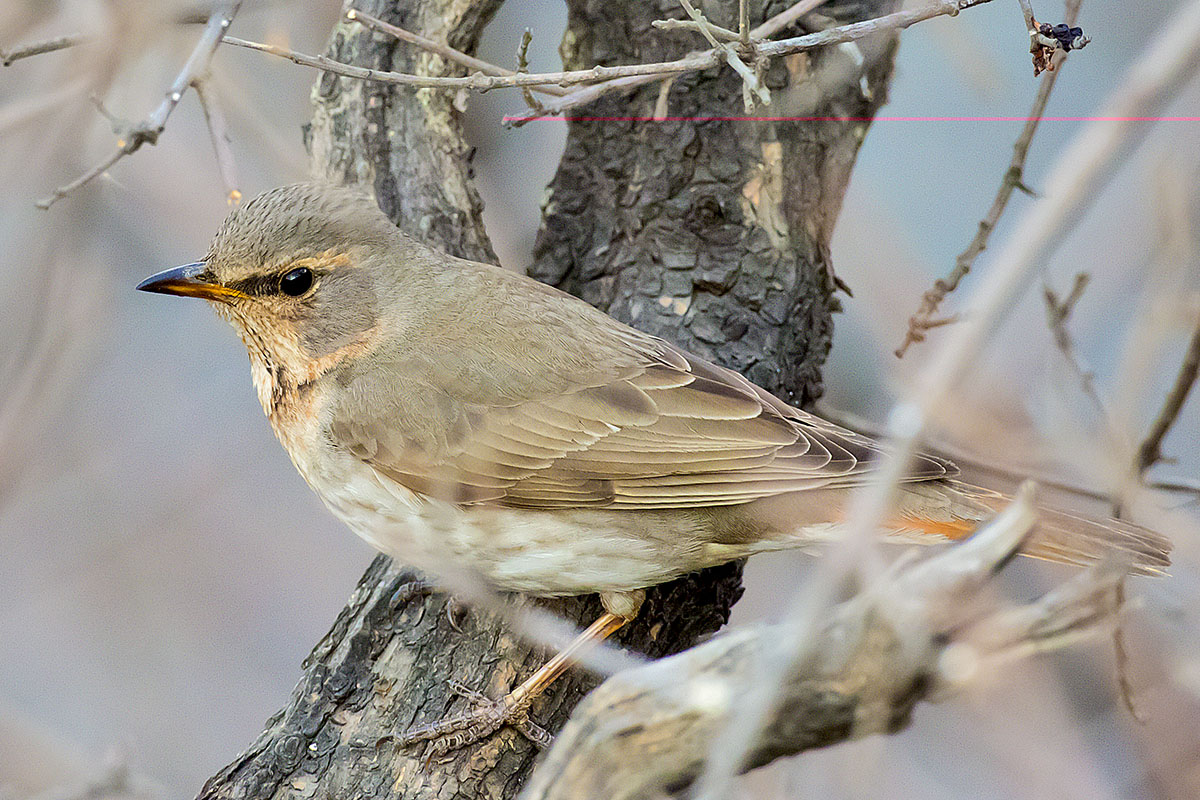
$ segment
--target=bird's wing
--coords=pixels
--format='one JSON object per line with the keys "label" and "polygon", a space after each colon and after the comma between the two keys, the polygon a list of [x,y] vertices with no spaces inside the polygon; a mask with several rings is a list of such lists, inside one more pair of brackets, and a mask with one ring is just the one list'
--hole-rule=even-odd
{"label": "bird's wing", "polygon": [[[462,503],[482,503],[531,508],[675,508],[735,504],[811,487],[857,485],[871,469],[880,448],[871,440],[790,406],[731,371],[685,353],[661,341],[610,320],[596,323],[606,328],[573,340],[604,343],[610,352],[567,359],[576,369],[563,370],[554,341],[530,341],[527,362],[540,365],[517,376],[505,374],[504,354],[488,353],[484,340],[472,342],[483,358],[485,379],[427,346],[405,364],[365,370],[343,381],[345,390],[327,425],[330,439],[413,491]],[[954,475],[955,467],[934,457],[919,457],[912,466],[912,480]],[[445,363],[456,363],[453,375],[446,371]]]}

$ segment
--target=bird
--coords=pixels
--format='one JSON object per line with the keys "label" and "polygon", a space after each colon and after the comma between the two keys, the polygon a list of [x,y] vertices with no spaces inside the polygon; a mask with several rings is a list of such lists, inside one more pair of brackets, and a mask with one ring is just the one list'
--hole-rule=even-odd
{"label": "bird", "polygon": [[[497,590],[547,597],[599,593],[605,612],[571,644],[503,698],[405,732],[401,743],[430,742],[436,754],[469,744],[510,723],[540,742],[546,735],[528,719],[533,699],[568,668],[578,654],[636,618],[645,589],[691,572],[770,550],[809,547],[836,538],[845,521],[851,492],[875,476],[885,445],[780,400],[738,374],[613,319],[581,300],[517,272],[440,253],[402,232],[360,187],[302,183],[271,189],[229,212],[202,260],[154,274],[136,287],[144,291],[205,299],[238,332],[248,351],[253,385],[271,427],[303,478],[336,516],[377,549],[434,576],[460,569]],[[930,543],[960,540],[1010,501],[1004,494],[961,482],[954,463],[920,453],[911,460],[887,530],[906,540]],[[1118,556],[1136,573],[1161,573],[1169,564],[1170,541],[1156,533],[1121,520],[1092,520],[1061,510],[1042,508],[1037,530],[1022,551],[1029,555],[1077,565]]]}

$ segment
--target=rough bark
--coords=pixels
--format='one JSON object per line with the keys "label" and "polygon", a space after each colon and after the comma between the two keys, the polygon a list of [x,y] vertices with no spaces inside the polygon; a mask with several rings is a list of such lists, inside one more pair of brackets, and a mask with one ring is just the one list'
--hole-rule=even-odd
{"label": "rough bark", "polygon": [[[735,368],[797,402],[820,395],[820,369],[829,347],[834,296],[828,244],[855,153],[867,126],[862,123],[681,122],[667,124],[571,123],[567,149],[552,188],[538,245],[535,274],[585,297],[619,317]],[[547,654],[518,640],[492,613],[472,612],[460,634],[446,620],[444,596],[410,597],[400,589],[418,576],[380,556],[371,566],[328,635],[312,651],[293,697],[246,751],[205,785],[201,798],[266,797],[508,798],[515,796],[537,756],[531,745],[511,728],[427,766],[420,748],[397,748],[396,732],[465,707],[445,683],[453,678],[497,697],[535,669]],[[370,85],[325,74],[314,88],[315,119],[306,133],[316,176],[373,184],[382,208],[405,230],[447,252],[494,261],[470,178],[470,152],[458,120],[461,98],[445,92]],[[777,99],[768,114],[870,116],[883,100],[894,40],[863,46],[865,81],[853,56],[843,51],[795,57],[772,67],[767,77]],[[625,63],[684,52],[698,45],[694,37],[651,30],[651,19],[681,14],[674,2],[572,0],[563,51],[569,65]],[[656,658],[683,650],[721,626],[740,593],[740,565],[727,565],[652,589],[638,621],[622,634],[622,643]],[[373,0],[355,4],[365,11],[470,53],[499,0]],[[385,69],[445,74],[458,70],[440,59],[343,22],[333,33],[328,55],[341,61]],[[726,68],[676,81],[671,93],[671,115],[724,116],[742,113],[740,83]],[[535,720],[554,731],[596,679],[578,669],[557,684],[532,710]],[[633,95],[616,95],[584,111],[601,115],[648,115],[658,92],[649,86]],[[584,625],[600,612],[590,596],[547,604],[568,618]],[[880,12],[888,1],[832,5],[846,20]],[[786,3],[772,1],[757,19],[781,10]],[[712,4],[716,22],[726,4]]]}

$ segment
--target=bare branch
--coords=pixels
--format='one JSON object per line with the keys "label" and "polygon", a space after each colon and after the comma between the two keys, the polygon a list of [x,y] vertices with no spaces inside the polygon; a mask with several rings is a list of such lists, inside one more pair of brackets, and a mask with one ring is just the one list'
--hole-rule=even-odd
{"label": "bare branch", "polygon": [[702,25],[691,19],[665,19],[652,21],[651,25],[656,29],[668,31],[685,30],[701,33],[705,28],[718,39],[727,42],[740,42],[740,37],[738,33],[711,22],[707,21]]}
{"label": "bare branch", "polygon": [[[349,21],[357,21],[370,29],[389,35],[437,54],[453,62],[487,75],[496,76],[512,76],[518,73],[482,60],[444,44],[383,21],[363,11],[353,8],[346,11],[345,16]],[[533,90],[561,96],[567,91],[557,86],[541,86]]]}
{"label": "bare branch", "polygon": [[[817,631],[808,657],[788,665],[784,690],[740,767],[745,770],[788,754],[879,733],[894,733],[906,727],[917,702],[941,699],[993,666],[1072,642],[1117,615],[1116,589],[1125,565],[1097,566],[1030,605],[996,610],[982,607],[980,591],[1012,557],[1035,522],[1031,485],[1025,485],[1012,506],[968,541],[894,574],[832,610]],[[595,797],[630,800],[678,790],[697,778],[702,759],[753,683],[759,666],[779,644],[779,626],[761,626],[721,635],[709,643],[610,678],[579,706],[521,796],[525,800],[578,800]]]}
{"label": "bare branch", "polygon": [[1153,423],[1149,432],[1138,448],[1136,469],[1139,476],[1143,476],[1149,468],[1163,459],[1161,448],[1162,442],[1176,421],[1200,372],[1200,325],[1193,332],[1183,361],[1174,383]]}
{"label": "bare branch", "polygon": [[43,41],[32,43],[9,50],[0,50],[0,66],[6,67],[10,66],[16,61],[30,57],[73,47],[89,40],[91,37],[81,34],[66,35]]}
{"label": "bare branch", "polygon": [[47,209],[56,202],[103,173],[122,158],[135,152],[144,144],[155,144],[165,127],[167,120],[186,92],[200,76],[206,73],[212,58],[237,12],[243,0],[227,0],[213,11],[198,42],[158,107],[140,123],[132,128],[118,141],[116,150],[97,165],[73,181],[56,189],[50,196],[36,203],[37,208]]}
{"label": "bare branch", "polygon": [[343,64],[323,56],[311,56],[281,47],[245,40],[230,36],[225,38],[226,43],[287,59],[297,64],[327,71],[349,78],[425,88],[469,89],[484,92],[503,87],[539,86],[552,85],[566,86],[610,79],[615,77],[650,76],[655,79],[714,66],[717,62],[717,51],[709,51],[702,60],[696,58],[612,67],[596,66],[586,70],[500,75],[488,75],[480,71],[468,76],[426,76],[370,69]]}
{"label": "bare branch", "polygon": [[1066,326],[1067,321],[1083,294],[1090,280],[1089,274],[1085,272],[1076,274],[1072,288],[1065,299],[1059,300],[1057,293],[1048,286],[1043,286],[1043,297],[1046,309],[1048,323],[1056,345],[1079,380],[1082,390],[1092,403],[1110,435],[1114,434],[1107,409],[1095,386],[1094,375],[1082,362],[1075,348],[1073,340]]}
{"label": "bare branch", "polygon": [[[991,236],[1005,211],[1014,189],[1032,193],[1024,183],[1024,170],[1027,156],[1059,74],[1059,70],[1053,70],[1043,77],[1025,124],[1013,145],[1013,153],[987,214],[979,223],[974,237],[956,259],[954,267],[948,275],[935,281],[934,286],[924,293],[920,307],[910,319],[904,339],[894,353],[901,359],[912,344],[924,341],[928,330],[938,324],[934,322],[941,304],[949,293],[954,292],[973,267],[975,262],[987,246]],[[1076,20],[1081,0],[1070,0],[1065,15],[1069,23]],[[1064,53],[1058,59],[1065,59]]]}
{"label": "bare branch", "polygon": [[801,0],[796,4],[765,21],[750,32],[751,39],[769,39],[769,38],[798,20],[808,13],[825,4],[826,0]]}
{"label": "bare branch", "polygon": [[1037,25],[1030,0],[1018,0],[1020,6],[1024,17],[1027,29],[1031,35],[1035,34],[1037,29]]}
{"label": "bare branch", "polygon": [[[901,30],[919,22],[939,16],[955,15],[960,11],[991,0],[938,0],[919,8],[902,11],[865,21],[835,27],[794,38],[753,45],[757,56],[770,57],[786,55],[859,40],[889,30]],[[588,103],[613,90],[633,88],[660,80],[671,75],[711,68],[719,62],[719,56],[715,50],[709,50],[672,62],[663,62],[672,66],[671,72],[628,72],[606,82],[574,91],[563,97],[544,104],[547,114],[560,114],[569,109]],[[536,118],[530,115],[507,117],[506,124],[518,126]],[[627,69],[614,66],[614,70]]]}
{"label": "bare branch", "polygon": [[[493,74],[488,74],[481,70],[468,76],[426,76],[370,69],[340,63],[324,56],[311,56],[285,48],[228,36],[225,43],[254,50],[290,60],[294,63],[355,79],[426,88],[469,89],[483,92],[502,87],[569,86],[586,83],[600,84],[565,94],[544,105],[546,114],[556,114],[618,88],[629,88],[672,76],[711,68],[727,57],[723,46],[670,61],[614,66],[597,65],[589,69],[543,73],[496,73],[500,68],[488,65]],[[991,0],[937,0],[928,5],[862,22],[839,26],[804,36],[754,45],[758,56],[776,57],[858,40],[889,30],[898,30],[937,16],[954,15],[961,10],[985,3]],[[534,117],[527,115],[506,120],[513,124],[520,124]],[[357,10],[354,18],[362,20],[366,15]]]}
{"label": "bare branch", "polygon": [[[528,73],[528,50],[532,41],[532,32],[527,27],[523,32],[517,53],[517,73]],[[521,92],[527,106],[535,112],[541,113],[545,110],[533,95],[531,89],[527,87],[522,87]]]}
{"label": "bare branch", "polygon": [[237,170],[229,139],[228,129],[223,110],[211,86],[210,80],[207,76],[193,81],[192,86],[202,107],[217,161],[220,175],[226,190],[227,203],[238,204],[243,194],[238,188]]}
{"label": "bare branch", "polygon": [[715,50],[719,52],[732,69],[742,78],[745,89],[746,111],[752,111],[752,97],[757,98],[760,103],[767,105],[771,102],[769,91],[761,85],[753,70],[742,61],[730,43],[722,43],[709,31],[707,19],[691,4],[690,0],[679,0],[680,3]]}
{"label": "bare branch", "polygon": [[[707,22],[708,29],[718,38],[728,42],[739,42],[745,45],[769,38],[810,12],[825,4],[829,0],[801,0],[796,4],[765,21],[748,32],[748,39],[744,43],[741,33]],[[667,19],[651,22],[654,28],[664,30],[687,30],[701,33],[701,25],[692,20]]]}

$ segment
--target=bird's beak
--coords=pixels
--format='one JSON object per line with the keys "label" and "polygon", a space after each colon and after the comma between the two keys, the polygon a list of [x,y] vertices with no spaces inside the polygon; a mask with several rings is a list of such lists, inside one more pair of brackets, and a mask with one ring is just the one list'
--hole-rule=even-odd
{"label": "bird's beak", "polygon": [[197,262],[173,268],[154,274],[137,285],[137,290],[174,295],[195,297],[228,303],[234,299],[245,298],[245,293],[216,283],[205,262]]}

